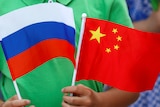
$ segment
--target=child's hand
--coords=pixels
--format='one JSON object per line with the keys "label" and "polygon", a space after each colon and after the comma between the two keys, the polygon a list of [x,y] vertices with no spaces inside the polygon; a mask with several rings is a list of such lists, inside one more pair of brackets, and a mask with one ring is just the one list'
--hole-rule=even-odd
{"label": "child's hand", "polygon": [[[96,106],[99,100],[98,101],[98,97],[97,92],[96,92],[89,88],[83,85],[78,85],[76,86],[72,86],[66,87],[62,89],[63,94],[64,92],[65,94],[65,96],[63,98],[62,107],[78,107],[76,106],[81,107],[99,107],[97,106]],[[73,96],[67,96],[68,93],[73,93]]]}
{"label": "child's hand", "polygon": [[[5,102],[3,102],[0,106],[1,107],[22,107],[27,105],[30,104],[30,100],[25,99],[19,100],[18,99],[17,95],[14,96],[10,98],[10,99]],[[34,107],[33,105],[32,107]]]}

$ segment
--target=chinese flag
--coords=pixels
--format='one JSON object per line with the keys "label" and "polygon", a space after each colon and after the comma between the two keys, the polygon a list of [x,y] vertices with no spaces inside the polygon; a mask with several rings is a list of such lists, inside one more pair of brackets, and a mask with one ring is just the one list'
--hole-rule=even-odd
{"label": "chinese flag", "polygon": [[160,70],[160,34],[139,31],[122,25],[107,21],[96,19],[90,18],[86,18],[85,28],[81,47],[79,60],[76,79],[77,81],[82,79],[91,80],[96,80],[105,84],[124,90],[134,92],[139,92],[152,89],[157,78]]}

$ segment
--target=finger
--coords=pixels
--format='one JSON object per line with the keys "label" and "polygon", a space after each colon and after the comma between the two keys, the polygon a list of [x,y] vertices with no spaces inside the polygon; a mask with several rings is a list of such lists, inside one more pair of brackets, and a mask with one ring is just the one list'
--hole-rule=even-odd
{"label": "finger", "polygon": [[82,103],[84,99],[80,97],[74,96],[64,96],[63,98],[64,102],[70,105],[80,106],[81,105],[81,101]]}
{"label": "finger", "polygon": [[16,95],[15,95],[8,100],[9,101],[18,100],[18,96]]}
{"label": "finger", "polygon": [[69,107],[71,106],[63,101],[62,103],[62,107]]}
{"label": "finger", "polygon": [[62,91],[64,93],[73,93],[81,96],[86,95],[88,94],[89,90],[89,88],[85,86],[80,84],[80,85],[75,86],[71,86],[63,88]]}
{"label": "finger", "polygon": [[70,107],[70,105],[64,101],[62,103],[62,107]]}
{"label": "finger", "polygon": [[25,106],[29,104],[30,104],[30,100],[29,100],[24,99],[20,100],[7,101],[4,103],[4,107],[18,107]]}
{"label": "finger", "polygon": [[63,101],[62,103],[62,107],[81,107],[83,106],[79,106],[71,105]]}

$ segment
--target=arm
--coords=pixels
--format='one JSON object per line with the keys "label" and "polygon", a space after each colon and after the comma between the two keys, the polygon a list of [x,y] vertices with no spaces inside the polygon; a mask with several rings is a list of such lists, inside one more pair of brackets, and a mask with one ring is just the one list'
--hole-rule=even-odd
{"label": "arm", "polygon": [[2,107],[2,106],[4,102],[0,99],[0,107]]}
{"label": "arm", "polygon": [[153,11],[152,13],[147,19],[139,21],[133,23],[135,28],[143,31],[156,32],[160,32],[160,7],[157,11]]}
{"label": "arm", "polygon": [[138,98],[139,94],[137,93],[132,93],[120,90],[115,88],[111,88],[111,89],[105,92],[100,92],[98,93],[94,91],[89,88],[82,85],[79,85],[75,86],[66,87],[61,91],[64,93],[72,93],[76,96],[69,96],[65,95],[63,98],[62,107],[77,107],[75,106],[84,107],[126,107],[132,103]]}
{"label": "arm", "polygon": [[[0,107],[20,107],[25,106],[29,104],[30,104],[30,100],[25,99],[19,100],[18,99],[17,95],[14,96],[10,98],[10,99],[5,102],[3,102],[0,98]],[[29,107],[33,107],[35,106],[31,106]]]}

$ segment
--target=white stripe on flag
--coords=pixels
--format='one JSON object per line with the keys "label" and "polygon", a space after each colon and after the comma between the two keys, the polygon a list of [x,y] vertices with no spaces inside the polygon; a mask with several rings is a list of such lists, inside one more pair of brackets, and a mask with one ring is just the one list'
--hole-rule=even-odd
{"label": "white stripe on flag", "polygon": [[62,22],[63,23],[74,28],[75,28],[75,26],[73,12],[72,8],[67,7],[62,5],[63,4],[55,3],[41,3],[43,4],[39,4],[25,7],[11,12],[1,16],[0,19],[0,40],[1,40],[5,37],[9,35],[22,28],[35,23],[50,21]]}

